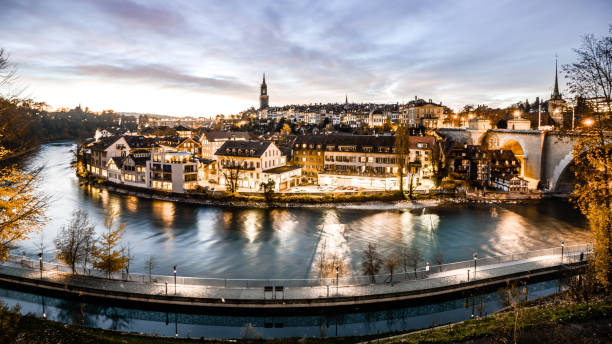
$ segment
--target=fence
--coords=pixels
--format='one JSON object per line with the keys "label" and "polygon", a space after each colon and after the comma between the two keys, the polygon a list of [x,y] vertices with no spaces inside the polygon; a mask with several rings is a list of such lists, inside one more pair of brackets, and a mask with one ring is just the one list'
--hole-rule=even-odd
{"label": "fence", "polygon": [[70,267],[66,265],[32,260],[22,256],[12,255],[0,266],[0,273],[20,277],[61,283],[84,288],[153,295],[174,295],[187,297],[255,300],[268,299],[311,299],[340,296],[366,296],[431,289],[450,286],[476,279],[486,279],[582,261],[592,252],[592,244],[584,244],[490,257],[439,265],[423,266],[405,271],[402,266],[400,273],[369,276],[339,276],[335,278],[293,279],[237,279],[207,278],[138,274],[113,273],[110,278],[98,270],[77,268],[82,275],[72,275]]}

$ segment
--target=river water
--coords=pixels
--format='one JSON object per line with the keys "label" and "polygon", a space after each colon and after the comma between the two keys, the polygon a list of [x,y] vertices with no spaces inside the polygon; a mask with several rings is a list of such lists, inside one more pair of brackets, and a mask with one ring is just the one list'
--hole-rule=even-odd
{"label": "river water", "polygon": [[368,243],[376,243],[383,255],[405,246],[415,244],[422,250],[425,261],[433,262],[432,257],[440,251],[445,262],[471,259],[475,251],[481,257],[560,246],[560,241],[565,240],[567,245],[590,242],[591,238],[583,217],[568,203],[556,200],[547,200],[524,205],[448,206],[408,210],[388,210],[339,208],[327,209],[308,208],[288,209],[239,209],[196,206],[113,194],[101,188],[80,185],[70,164],[75,146],[72,142],[44,144],[38,153],[28,159],[29,166],[45,166],[42,177],[41,190],[52,197],[47,214],[49,220],[41,234],[35,235],[15,251],[33,256],[38,252],[34,245],[42,239],[47,247],[46,260],[53,260],[53,241],[62,225],[66,223],[72,211],[79,208],[87,211],[98,232],[102,231],[105,209],[112,208],[120,211],[120,222],[127,224],[123,245],[130,245],[134,260],[130,271],[145,272],[144,262],[150,255],[155,259],[154,273],[171,275],[173,266],[177,265],[179,274],[185,276],[232,278],[308,278],[316,275],[313,263],[317,252],[337,253],[343,256],[353,273],[359,273],[361,253]]}
{"label": "river water", "polygon": [[[26,162],[31,166],[45,165],[40,190],[52,197],[47,213],[49,220],[42,231],[14,251],[35,257],[37,241],[43,240],[46,247],[45,260],[53,260],[53,240],[74,209],[82,209],[88,212],[99,233],[102,229],[104,209],[112,208],[120,211],[120,222],[127,224],[123,244],[130,245],[134,258],[131,271],[144,272],[144,260],[151,255],[155,260],[154,273],[171,275],[173,265],[178,265],[178,274],[186,276],[236,278],[303,278],[315,276],[313,261],[319,251],[343,255],[353,273],[358,273],[361,253],[368,243],[376,243],[383,255],[408,245],[418,245],[428,262],[439,251],[447,262],[470,259],[475,251],[481,257],[560,246],[561,239],[568,245],[590,242],[591,238],[583,217],[568,203],[557,200],[546,200],[520,205],[443,206],[405,210],[360,209],[342,208],[324,209],[310,208],[266,210],[195,206],[112,194],[103,189],[80,185],[70,164],[75,146],[72,142],[45,144]],[[179,314],[79,303],[0,288],[0,300],[9,305],[20,304],[23,312],[58,321],[96,327],[170,336],[232,338],[244,336],[247,326],[264,337],[362,335],[421,328],[439,324],[469,319],[473,315],[485,315],[503,307],[496,292],[442,302],[378,311],[313,316],[253,317],[206,314]],[[557,281],[532,283],[528,286],[530,298],[551,294],[559,289]]]}

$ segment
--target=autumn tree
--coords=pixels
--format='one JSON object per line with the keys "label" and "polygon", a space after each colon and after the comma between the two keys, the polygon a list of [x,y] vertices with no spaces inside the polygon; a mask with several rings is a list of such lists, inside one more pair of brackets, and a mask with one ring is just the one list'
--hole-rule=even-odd
{"label": "autumn tree", "polygon": [[371,283],[376,283],[375,277],[379,272],[382,265],[382,259],[380,253],[378,252],[376,244],[369,243],[367,247],[362,254],[362,271],[365,275],[370,276]]}
{"label": "autumn tree", "polygon": [[580,135],[574,148],[573,155],[575,164],[574,173],[578,182],[572,194],[572,199],[588,220],[594,239],[595,258],[594,262],[598,280],[608,288],[612,283],[612,210],[611,206],[612,192],[612,117],[611,113],[612,105],[612,24],[609,30],[609,36],[598,38],[590,34],[584,37],[580,48],[574,50],[577,55],[577,61],[563,67],[566,74],[570,90],[574,95],[595,101],[599,105],[593,107],[593,118],[583,119],[583,125],[578,127]]}
{"label": "autumn tree", "polygon": [[57,259],[70,266],[73,274],[76,274],[76,265],[82,262],[85,269],[86,268],[87,256],[89,253],[90,243],[94,240],[95,230],[95,226],[90,223],[87,212],[79,209],[74,211],[71,218],[67,224],[63,226],[55,240],[55,244],[57,251]]}
{"label": "autumn tree", "polygon": [[[19,145],[14,145],[12,140],[7,140],[15,135],[11,128],[18,132],[20,127],[16,124],[23,120],[16,114],[17,102],[13,99],[8,99],[3,96],[13,74],[9,67],[7,56],[4,50],[0,49],[0,262],[8,257],[9,250],[21,240],[27,239],[29,235],[39,230],[45,218],[44,214],[49,198],[37,191],[37,185],[40,180],[41,168],[29,170],[24,170],[13,164],[11,159],[15,154],[15,149],[19,149]],[[23,142],[29,138],[15,136],[14,139]]]}
{"label": "autumn tree", "polygon": [[95,259],[93,263],[94,268],[105,272],[108,278],[112,277],[112,273],[120,271],[125,268],[128,260],[123,249],[120,246],[120,241],[124,234],[125,224],[115,224],[117,218],[119,214],[112,210],[106,213],[104,225],[105,230],[101,235],[95,247],[94,256]]}

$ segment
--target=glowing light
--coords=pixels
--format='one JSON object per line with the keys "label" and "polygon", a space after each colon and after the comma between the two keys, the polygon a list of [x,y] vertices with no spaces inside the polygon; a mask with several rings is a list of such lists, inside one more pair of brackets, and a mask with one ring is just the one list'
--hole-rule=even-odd
{"label": "glowing light", "polygon": [[514,117],[518,118],[519,116],[520,118],[521,112],[517,110],[517,111],[514,112]]}
{"label": "glowing light", "polygon": [[593,125],[594,124],[594,120],[590,118],[588,118],[584,120],[584,125],[589,127]]}

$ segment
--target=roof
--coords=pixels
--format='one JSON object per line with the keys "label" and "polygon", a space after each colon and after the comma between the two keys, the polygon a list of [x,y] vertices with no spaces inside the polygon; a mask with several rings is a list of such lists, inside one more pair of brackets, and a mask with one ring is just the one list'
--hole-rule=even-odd
{"label": "roof", "polygon": [[124,159],[126,159],[123,157],[113,157],[109,159],[109,163],[111,160],[117,167],[121,167]]}
{"label": "roof", "polygon": [[[362,151],[364,147],[393,147],[395,144],[395,136],[356,135],[349,135],[334,134],[330,135],[308,135],[298,136],[295,141],[293,147],[300,148],[304,144],[321,145],[321,150],[327,150],[327,146],[355,146],[357,151]],[[418,146],[419,144],[426,143],[428,149],[432,148],[435,143],[435,138],[432,136],[410,136],[410,148],[415,149],[424,148]]]}
{"label": "roof", "polygon": [[173,128],[175,129],[173,130],[178,131],[192,131],[192,129],[184,126],[183,125],[179,125]]}
{"label": "roof", "polygon": [[228,140],[234,138],[238,139],[249,140],[252,138],[250,132],[234,132],[215,131],[211,132],[206,132],[201,135],[206,138],[206,140],[210,142],[224,140]]}
{"label": "roof", "polygon": [[249,157],[261,157],[271,144],[274,144],[270,141],[245,141],[227,140],[215,153],[215,155],[226,156]]}
{"label": "roof", "polygon": [[298,166],[280,166],[282,167],[278,167],[271,169],[263,171],[266,173],[276,174],[280,174],[291,171],[296,170],[302,168]]}
{"label": "roof", "polygon": [[146,163],[149,159],[150,161],[150,156],[144,157],[136,157],[131,154],[126,157],[126,158],[123,162],[128,159],[128,158],[133,160],[136,166],[146,166]]}

